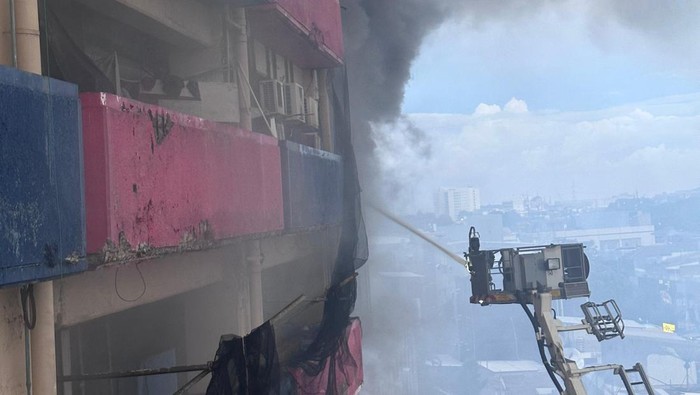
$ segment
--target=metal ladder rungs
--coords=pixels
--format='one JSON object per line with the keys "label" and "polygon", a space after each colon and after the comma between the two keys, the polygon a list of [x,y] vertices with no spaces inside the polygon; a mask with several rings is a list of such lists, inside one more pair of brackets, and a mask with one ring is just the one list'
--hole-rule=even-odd
{"label": "metal ladder rungs", "polygon": [[[634,394],[632,387],[634,386],[643,385],[645,389],[647,394],[654,394],[653,388],[650,383],[643,368],[641,364],[638,363],[632,368],[627,369],[621,366],[617,373],[622,380],[629,394]],[[627,373],[633,373],[633,372],[637,373],[641,381],[635,381],[631,382],[628,377]]]}

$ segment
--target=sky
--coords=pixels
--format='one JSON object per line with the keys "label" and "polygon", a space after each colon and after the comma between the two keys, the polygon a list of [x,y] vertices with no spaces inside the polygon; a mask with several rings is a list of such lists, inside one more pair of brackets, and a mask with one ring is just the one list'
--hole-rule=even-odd
{"label": "sky", "polygon": [[432,210],[432,191],[441,186],[474,186],[481,190],[483,204],[539,195],[551,200],[602,199],[621,194],[651,195],[700,187],[700,47],[696,46],[700,36],[700,2],[617,1],[578,1],[498,2],[503,6],[456,12],[426,35],[411,66],[401,108],[403,115],[395,123],[374,125],[373,134],[382,171],[400,205],[425,211]]}

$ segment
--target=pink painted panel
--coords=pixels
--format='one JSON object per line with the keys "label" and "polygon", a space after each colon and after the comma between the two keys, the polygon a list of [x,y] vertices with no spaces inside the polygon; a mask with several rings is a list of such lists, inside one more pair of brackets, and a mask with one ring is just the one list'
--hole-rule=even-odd
{"label": "pink painted panel", "polygon": [[283,216],[280,151],[274,138],[112,95],[100,93],[81,93],[83,121],[87,231],[87,253],[100,252],[108,240],[116,244],[122,239],[128,242],[132,250],[145,246],[154,248],[181,246],[203,240],[212,241],[249,234],[281,230],[284,226]]}
{"label": "pink painted panel", "polygon": [[319,43],[324,45],[336,55],[341,60],[344,54],[342,26],[339,0],[277,0],[277,2],[284,10],[310,33],[310,37]]}
{"label": "pink painted panel", "polygon": [[[289,370],[295,382],[297,393],[318,395],[330,393],[348,395],[355,395],[363,383],[364,377],[362,354],[362,329],[360,319],[352,316],[351,320],[344,333],[344,343],[331,355],[324,361],[324,368],[315,376],[307,375],[303,368],[296,368]],[[335,366],[334,381],[329,379],[331,366]],[[334,359],[333,363],[329,362],[330,358]],[[329,385],[335,385],[335,388],[330,388]]]}

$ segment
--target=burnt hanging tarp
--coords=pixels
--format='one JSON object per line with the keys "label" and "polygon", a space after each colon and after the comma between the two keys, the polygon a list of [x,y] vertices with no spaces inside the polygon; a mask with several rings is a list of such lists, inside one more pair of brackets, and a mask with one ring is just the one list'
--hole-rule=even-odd
{"label": "burnt hanging tarp", "polygon": [[366,262],[369,254],[368,241],[361,206],[361,190],[355,153],[353,148],[350,117],[348,82],[346,67],[331,71],[331,83],[333,114],[333,126],[335,130],[336,143],[339,153],[343,158],[343,178],[344,182],[343,213],[343,218],[340,243],[333,273],[333,284],[339,284],[350,276]]}
{"label": "burnt hanging tarp", "polygon": [[336,132],[336,145],[343,158],[344,191],[341,236],[332,276],[332,285],[326,294],[323,315],[317,334],[309,346],[295,358],[287,369],[294,382],[291,387],[283,389],[275,343],[274,330],[269,321],[246,337],[230,336],[222,338],[212,370],[212,376],[206,395],[291,394],[325,393],[329,395],[346,393],[358,387],[362,380],[361,331],[359,319],[351,318],[357,294],[356,270],[366,262],[368,255],[368,245],[361,209],[359,179],[351,140],[345,69],[338,69],[330,87],[333,93],[334,125]]}
{"label": "burnt hanging tarp", "polygon": [[232,335],[222,336],[212,368],[212,376],[206,392],[207,395],[270,395],[279,393],[280,371],[273,326],[268,321],[248,335],[244,337]]}
{"label": "burnt hanging tarp", "polygon": [[338,340],[337,346],[322,360],[311,360],[296,368],[290,369],[290,373],[294,381],[296,394],[354,394],[363,382],[363,371],[361,347],[362,330],[359,318],[352,318],[347,327],[343,328],[342,335]]}
{"label": "burnt hanging tarp", "polygon": [[343,158],[343,177],[344,181],[343,214],[340,243],[334,266],[332,278],[333,284],[327,293],[322,320],[317,335],[309,347],[296,358],[290,369],[297,383],[297,390],[301,393],[313,393],[340,394],[345,393],[353,379],[348,378],[348,374],[337,374],[351,370],[361,372],[361,358],[354,358],[348,348],[347,331],[351,326],[352,320],[350,316],[354,308],[357,292],[355,271],[365,263],[368,257],[368,242],[361,207],[360,187],[357,166],[351,136],[347,79],[346,69],[335,69],[330,88],[333,94],[333,122],[338,150]]}
{"label": "burnt hanging tarp", "polygon": [[44,74],[74,83],[78,86],[80,92],[90,91],[115,93],[115,84],[83,50],[72,38],[67,28],[68,24],[64,23],[56,9],[49,2],[46,7],[39,7],[42,38],[42,46],[49,57],[42,57]]}

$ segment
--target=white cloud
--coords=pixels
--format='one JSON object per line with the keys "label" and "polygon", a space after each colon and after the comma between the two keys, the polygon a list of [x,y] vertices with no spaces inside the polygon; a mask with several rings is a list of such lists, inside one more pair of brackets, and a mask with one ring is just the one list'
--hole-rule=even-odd
{"label": "white cloud", "polygon": [[497,113],[501,112],[501,109],[499,105],[495,104],[490,104],[480,103],[476,108],[474,111],[474,115],[477,116],[481,116],[497,114]]}
{"label": "white cloud", "polygon": [[646,111],[642,110],[638,108],[635,108],[630,114],[632,117],[643,120],[648,120],[646,121],[653,119],[654,116],[650,113]]}
{"label": "white cloud", "polygon": [[482,116],[487,116],[497,114],[503,112],[518,114],[523,114],[528,112],[528,108],[527,103],[523,100],[513,97],[505,104],[503,108],[496,104],[491,104],[481,103],[474,109],[473,115],[477,117]]}
{"label": "white cloud", "polygon": [[416,199],[421,209],[431,209],[432,189],[444,185],[474,185],[480,188],[484,202],[496,202],[524,194],[539,195],[556,200],[571,199],[574,189],[577,198],[605,198],[623,193],[653,194],[700,187],[700,178],[694,176],[700,169],[700,96],[688,95],[596,111],[576,112],[529,113],[528,117],[514,117],[506,111],[491,112],[488,117],[451,114],[413,114],[408,116],[416,126],[424,130],[432,146],[432,157],[419,161],[409,156],[404,160],[395,156],[393,166],[413,175],[407,182],[414,185]]}
{"label": "white cloud", "polygon": [[504,111],[512,113],[518,113],[520,114],[528,112],[528,108],[527,103],[523,100],[518,99],[514,97],[508,101],[504,107]]}

